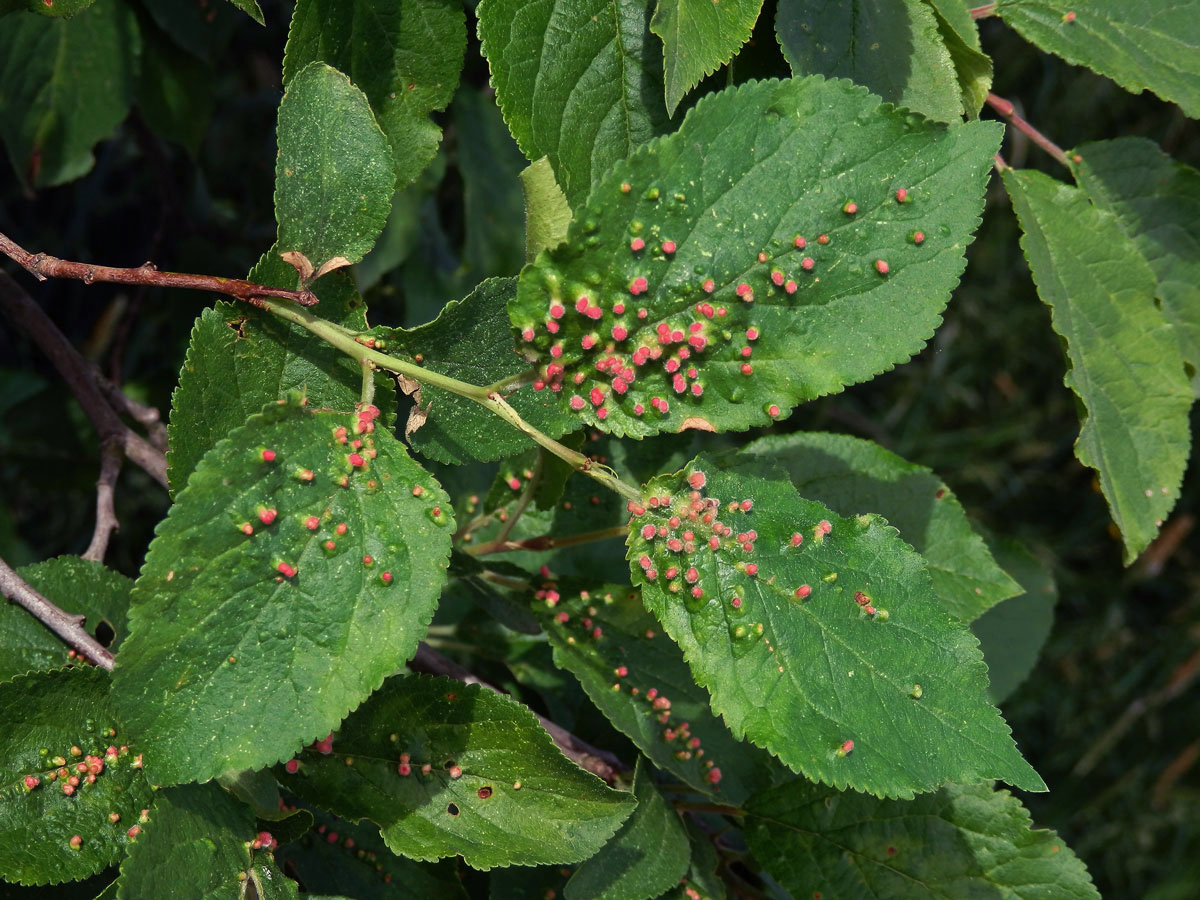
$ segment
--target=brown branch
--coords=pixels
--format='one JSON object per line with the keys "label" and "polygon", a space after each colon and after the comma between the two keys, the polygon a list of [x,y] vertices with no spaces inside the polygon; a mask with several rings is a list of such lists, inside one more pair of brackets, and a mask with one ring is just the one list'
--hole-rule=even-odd
{"label": "brown branch", "polygon": [[[617,772],[628,771],[628,767],[613,753],[595,747],[583,741],[552,721],[538,715],[539,722],[565,755],[586,770],[591,772],[610,784],[614,783]],[[489,690],[499,693],[504,692],[481,679],[462,666],[422,642],[419,646],[416,654],[408,664],[410,669],[428,674],[443,675],[468,684],[477,684]]]}
{"label": "brown branch", "polygon": [[83,559],[99,562],[103,561],[112,533],[120,528],[114,509],[114,490],[124,459],[124,455],[116,440],[109,440],[102,445],[100,477],[97,482],[96,522],[91,542],[82,555]]}
{"label": "brown branch", "polygon": [[14,260],[39,280],[56,277],[80,280],[86,284],[105,282],[209,291],[228,295],[258,307],[264,307],[260,298],[267,297],[289,300],[303,306],[315,306],[318,302],[316,295],[307,290],[289,290],[267,286],[239,279],[158,271],[151,261],[135,268],[118,268],[68,261],[42,253],[31,254],[0,232],[0,251]]}
{"label": "brown branch", "polygon": [[66,613],[35,590],[18,575],[4,560],[0,558],[0,593],[27,610],[85,659],[108,671],[113,669],[113,656],[83,626],[86,617],[79,615],[71,615]]}
{"label": "brown branch", "polygon": [[1043,134],[1015,111],[1014,105],[1008,100],[989,92],[987,99],[987,104],[1012,126],[1025,135],[1035,144],[1052,156],[1064,166],[1070,168],[1070,164],[1066,152]]}
{"label": "brown branch", "polygon": [[167,486],[165,454],[130,429],[109,404],[94,377],[94,367],[84,359],[45,313],[7,273],[0,271],[0,308],[39,345],[65,380],[96,430],[102,443],[116,438],[125,456],[141,467],[163,486]]}

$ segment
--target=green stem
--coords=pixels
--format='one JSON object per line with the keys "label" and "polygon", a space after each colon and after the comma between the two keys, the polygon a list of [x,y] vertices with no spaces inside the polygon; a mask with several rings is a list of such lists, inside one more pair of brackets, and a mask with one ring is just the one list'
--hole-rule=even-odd
{"label": "green stem", "polygon": [[535,492],[540,482],[544,466],[545,450],[539,450],[531,477],[527,480],[524,489],[508,519],[502,525],[495,539],[496,542],[506,542],[513,528],[532,500]]}
{"label": "green stem", "polygon": [[484,580],[488,582],[507,589],[520,592],[528,591],[532,585],[528,580],[511,576],[505,575],[486,569],[480,573],[480,577]]}
{"label": "green stem", "polygon": [[375,389],[375,366],[365,359],[360,361],[362,373],[361,408],[365,408],[373,404]]}
{"label": "green stem", "polygon": [[635,501],[642,499],[638,488],[623,481],[610,469],[552,439],[524,420],[504,399],[500,392],[492,386],[477,386],[431,371],[411,362],[387,355],[359,343],[351,333],[291,302],[263,298],[263,307],[273,314],[302,327],[361,363],[367,361],[381,369],[405,376],[474,401],[485,407],[544,448],[570,464],[577,470],[599,482],[627,499]]}

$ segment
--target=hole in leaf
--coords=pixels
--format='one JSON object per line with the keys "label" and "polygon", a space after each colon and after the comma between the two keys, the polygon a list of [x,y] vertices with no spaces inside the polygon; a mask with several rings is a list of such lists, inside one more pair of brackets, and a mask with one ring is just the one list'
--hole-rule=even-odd
{"label": "hole in leaf", "polygon": [[101,620],[97,625],[94,632],[97,640],[104,647],[109,647],[115,639],[116,635],[111,623],[107,620]]}
{"label": "hole in leaf", "polygon": [[448,814],[455,817],[459,815],[459,809],[457,805],[453,803],[447,805],[446,810]]}

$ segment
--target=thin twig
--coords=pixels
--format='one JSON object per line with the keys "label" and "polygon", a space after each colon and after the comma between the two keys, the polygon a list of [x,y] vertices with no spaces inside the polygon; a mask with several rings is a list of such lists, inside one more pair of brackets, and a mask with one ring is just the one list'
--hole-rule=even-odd
{"label": "thin twig", "polygon": [[577,545],[607,539],[627,537],[629,529],[627,524],[594,531],[560,537],[543,535],[518,541],[513,541],[497,539],[467,548],[467,552],[473,556],[482,556],[495,553],[525,550],[543,551]]}
{"label": "thin twig", "polygon": [[0,271],[0,306],[12,321],[33,339],[46,354],[69,386],[103,442],[116,437],[126,457],[141,467],[163,486],[167,486],[165,454],[131,430],[107,402],[93,375],[94,367],[84,359],[45,313],[7,273]]}
{"label": "thin twig", "polygon": [[[615,781],[617,772],[628,771],[628,767],[613,753],[595,747],[583,741],[552,721],[538,715],[538,720],[564,754],[586,770],[591,772],[610,784]],[[468,684],[478,684],[482,687],[498,693],[504,692],[478,677],[462,666],[422,642],[408,666],[415,671],[437,675],[443,675]]]}
{"label": "thin twig", "polygon": [[103,561],[112,533],[120,528],[114,509],[114,489],[125,457],[115,438],[102,443],[100,476],[97,482],[96,522],[91,542],[82,555],[83,559],[99,562]]}
{"label": "thin twig", "polygon": [[318,304],[317,296],[308,290],[286,290],[237,279],[159,271],[151,261],[135,268],[117,268],[64,260],[42,253],[30,253],[0,232],[0,251],[14,260],[39,280],[56,277],[80,280],[87,284],[104,282],[200,290],[225,294],[263,309],[262,297],[270,297],[288,300],[307,307]]}
{"label": "thin twig", "polygon": [[531,502],[540,483],[543,471],[546,450],[538,448],[535,464],[530,476],[527,480],[523,491],[518,500],[516,505],[506,520],[502,522],[495,541],[502,543],[507,543],[512,530]]}
{"label": "thin twig", "polygon": [[1047,137],[1016,112],[1013,104],[1008,100],[989,92],[987,99],[987,104],[1012,126],[1025,135],[1034,143],[1052,156],[1064,166],[1070,168],[1070,164],[1065,151]]}
{"label": "thin twig", "polygon": [[4,560],[0,557],[0,593],[27,610],[84,658],[107,670],[113,670],[113,656],[83,626],[86,617],[79,615],[71,615],[66,613],[35,590],[16,573]]}
{"label": "thin twig", "polygon": [[119,414],[127,415],[146,429],[149,442],[158,449],[165,452],[167,448],[167,433],[160,410],[155,407],[143,404],[133,399],[101,373],[98,367],[93,367],[95,380],[106,400]]}
{"label": "thin twig", "polygon": [[1175,699],[1191,686],[1200,673],[1200,648],[1182,663],[1176,666],[1166,684],[1159,689],[1135,699],[1118,718],[1079,760],[1072,770],[1072,775],[1079,777],[1087,775],[1113,748],[1138,720],[1151,711]]}

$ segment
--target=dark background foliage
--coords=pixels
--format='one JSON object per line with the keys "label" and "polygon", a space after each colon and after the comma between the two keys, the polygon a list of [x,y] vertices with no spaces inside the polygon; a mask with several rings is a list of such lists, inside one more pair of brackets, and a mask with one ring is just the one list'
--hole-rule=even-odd
{"label": "dark background foliage", "polygon": [[[1188,533],[1200,504],[1200,474],[1193,463],[1166,535],[1136,565],[1126,570],[1102,498],[1071,449],[1079,429],[1074,400],[1062,383],[1064,358],[1018,249],[1016,221],[996,184],[967,272],[934,339],[920,356],[895,371],[800,409],[782,428],[835,430],[866,437],[939,473],[986,530],[1019,538],[1052,565],[1061,591],[1054,632],[1033,675],[1004,705],[1004,714],[1052,792],[1023,798],[1039,824],[1054,827],[1086,862],[1103,896],[1161,899],[1191,897],[1200,878],[1200,691],[1191,679],[1200,665],[1200,541]],[[188,119],[201,139],[190,149],[173,139],[145,109],[134,109],[112,140],[99,144],[91,173],[62,187],[32,191],[19,185],[8,165],[0,169],[0,228],[27,247],[68,258],[128,266],[151,258],[163,269],[241,276],[272,242],[273,128],[290,4],[264,3],[265,29],[229,7],[219,11],[230,22],[207,62],[188,58],[204,75]],[[515,274],[523,259],[521,198],[515,177],[523,162],[490,99],[487,67],[472,36],[459,94],[439,120],[446,130],[442,150],[427,172],[398,198],[390,227],[359,272],[375,323],[417,325],[487,274]],[[0,320],[0,555],[15,565],[82,550],[90,538],[98,449],[89,425],[38,350]],[[1038,52],[996,19],[982,22],[984,48],[996,62],[995,92],[1020,104],[1026,117],[1064,147],[1118,135],[1146,136],[1183,163],[1200,165],[1198,124],[1149,94],[1131,96],[1106,79]],[[30,289],[76,346],[134,395],[166,411],[194,318],[210,298],[189,293],[52,281]],[[117,499],[121,529],[110,551],[109,564],[134,576],[168,498],[135,467],[126,465]],[[734,63],[735,79],[787,73],[768,24],[775,18],[768,2],[754,40]],[[1010,131],[1003,152],[1010,163],[1064,175],[1053,161]],[[186,53],[142,11],[142,28],[174,54]],[[598,723],[576,722],[579,732],[620,740]],[[464,476],[486,485],[483,472]]]}

